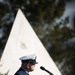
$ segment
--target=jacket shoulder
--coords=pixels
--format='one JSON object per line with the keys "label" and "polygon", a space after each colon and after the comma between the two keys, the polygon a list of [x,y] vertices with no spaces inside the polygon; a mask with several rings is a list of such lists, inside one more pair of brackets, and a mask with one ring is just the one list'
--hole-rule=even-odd
{"label": "jacket shoulder", "polygon": [[27,75],[25,71],[24,70],[20,68],[14,75]]}

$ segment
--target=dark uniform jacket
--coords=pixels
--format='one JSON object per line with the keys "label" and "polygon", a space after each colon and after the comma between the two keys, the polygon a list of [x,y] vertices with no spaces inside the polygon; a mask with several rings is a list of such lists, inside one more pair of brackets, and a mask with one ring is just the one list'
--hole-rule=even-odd
{"label": "dark uniform jacket", "polygon": [[20,68],[14,75],[29,75],[24,69]]}

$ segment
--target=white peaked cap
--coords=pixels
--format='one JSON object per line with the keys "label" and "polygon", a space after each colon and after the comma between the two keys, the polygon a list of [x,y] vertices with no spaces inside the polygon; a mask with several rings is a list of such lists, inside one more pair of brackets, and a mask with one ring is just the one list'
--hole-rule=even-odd
{"label": "white peaked cap", "polygon": [[30,60],[34,60],[38,57],[34,54],[30,54],[32,55],[28,55],[20,57],[20,60],[27,60],[32,59]]}

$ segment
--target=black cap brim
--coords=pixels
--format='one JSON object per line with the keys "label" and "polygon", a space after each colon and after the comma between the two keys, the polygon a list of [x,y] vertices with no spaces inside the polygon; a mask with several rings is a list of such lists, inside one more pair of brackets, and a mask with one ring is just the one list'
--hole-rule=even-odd
{"label": "black cap brim", "polygon": [[37,60],[30,60],[29,63],[32,64],[37,64],[39,63],[35,61]]}
{"label": "black cap brim", "polygon": [[35,61],[37,60],[33,60],[29,59],[30,60],[22,60],[22,63],[28,63],[33,64],[37,64],[39,63]]}

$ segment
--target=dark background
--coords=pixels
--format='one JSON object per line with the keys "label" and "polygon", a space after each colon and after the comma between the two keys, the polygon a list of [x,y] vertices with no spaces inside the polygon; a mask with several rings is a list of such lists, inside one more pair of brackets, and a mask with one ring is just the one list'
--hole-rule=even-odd
{"label": "dark background", "polygon": [[[46,48],[52,58],[56,64],[62,74],[63,75],[75,75],[75,67],[74,69],[75,64],[74,59],[75,61],[75,15],[74,11],[75,11],[73,8],[75,7],[73,6],[75,2],[74,0],[0,0],[0,58],[2,54],[6,43],[9,36],[10,32],[11,29],[17,13],[18,9],[20,8],[26,17],[36,33]],[[67,10],[68,8],[69,12]],[[66,10],[66,14],[65,12]],[[65,13],[65,17],[64,15]]]}

